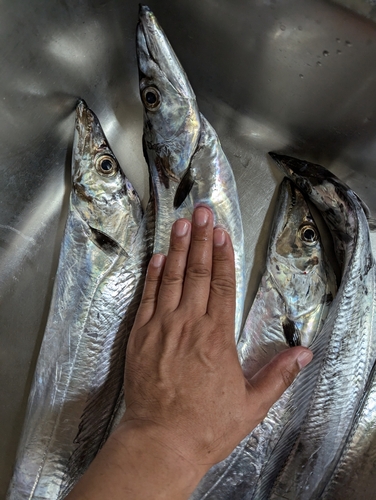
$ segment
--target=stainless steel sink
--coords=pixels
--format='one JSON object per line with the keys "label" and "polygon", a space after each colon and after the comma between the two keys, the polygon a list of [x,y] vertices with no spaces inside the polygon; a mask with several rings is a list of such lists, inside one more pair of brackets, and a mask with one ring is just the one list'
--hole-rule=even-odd
{"label": "stainless steel sink", "polygon": [[[47,317],[67,208],[71,148],[76,98],[81,96],[98,115],[120,163],[146,204],[148,176],[141,148],[142,110],[138,94],[138,75],[135,56],[135,32],[138,8],[137,0],[36,0],[32,1],[6,0],[0,4],[0,169],[0,463],[0,498],[4,497],[11,473],[33,372]],[[326,165],[354,188],[376,215],[376,27],[373,1],[342,0],[361,14],[330,1],[304,0],[151,0],[149,6],[153,9],[177,53],[197,95],[201,110],[218,132],[237,179],[245,231],[249,285],[248,306],[252,300],[261,275],[273,208],[275,189],[282,176],[265,154],[272,149]]]}

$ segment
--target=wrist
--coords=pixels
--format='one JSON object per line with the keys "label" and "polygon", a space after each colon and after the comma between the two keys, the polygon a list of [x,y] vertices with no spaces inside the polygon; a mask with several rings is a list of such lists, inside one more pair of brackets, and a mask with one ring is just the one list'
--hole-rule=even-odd
{"label": "wrist", "polygon": [[76,486],[68,496],[66,500],[102,500],[107,497],[115,500],[122,499],[143,500],[148,497],[157,500],[185,500],[189,498],[208,468],[190,462],[168,442],[168,432],[164,432],[155,424],[136,421],[121,422],[111,435],[87,471]]}
{"label": "wrist", "polygon": [[[161,498],[188,498],[210,467],[210,465],[197,463],[185,451],[179,439],[179,446],[173,438],[173,433],[166,429],[152,422],[132,421],[125,421],[120,424],[111,437],[112,439],[117,441],[119,447],[123,448],[129,456],[135,457],[137,463],[142,462],[145,469],[150,469],[149,474],[155,475],[163,491],[163,484],[168,485],[176,491],[175,495],[171,496],[161,496]],[[179,492],[184,492],[183,496],[179,497]],[[153,498],[160,498],[156,496]]]}

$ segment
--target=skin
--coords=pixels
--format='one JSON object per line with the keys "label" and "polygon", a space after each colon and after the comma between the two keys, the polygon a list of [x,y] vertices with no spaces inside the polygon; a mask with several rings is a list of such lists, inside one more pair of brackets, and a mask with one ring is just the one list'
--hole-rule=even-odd
{"label": "skin", "polygon": [[264,417],[269,409],[296,377],[300,370],[312,360],[312,352],[303,347],[295,347],[281,353],[249,380],[245,379],[239,363],[234,338],[235,288],[234,256],[230,236],[221,228],[213,228],[213,215],[207,207],[199,207],[194,211],[192,223],[184,218],[174,222],[171,233],[170,247],[167,257],[159,254],[154,255],[149,265],[142,299],[129,340],[126,357],[125,386],[126,411],[123,419],[72,492],[68,495],[67,500],[132,499],[182,500],[188,498],[210,467],[225,458],[234,448]]}

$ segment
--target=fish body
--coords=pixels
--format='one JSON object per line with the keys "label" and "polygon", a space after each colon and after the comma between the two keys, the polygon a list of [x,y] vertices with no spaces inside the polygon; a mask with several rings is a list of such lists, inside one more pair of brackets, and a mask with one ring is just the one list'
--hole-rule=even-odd
{"label": "fish body", "polygon": [[110,148],[97,118],[82,100],[77,106],[72,164],[72,187],[69,212],[63,239],[49,316],[37,363],[15,469],[8,493],[8,500],[53,500],[63,498],[88,466],[106,439],[123,405],[123,384],[126,341],[131,328],[138,303],[147,250],[141,204],[137,194],[124,174]]}
{"label": "fish body", "polygon": [[277,460],[271,465],[276,466],[280,452],[295,443],[288,459],[274,485],[270,499],[316,499],[321,498],[348,441],[362,400],[376,355],[374,308],[375,304],[375,264],[371,248],[367,218],[362,204],[356,194],[329,171],[319,165],[272,153],[272,157],[299,188],[319,209],[332,234],[336,256],[341,268],[341,282],[320,335],[314,341],[311,347],[314,353],[313,361],[295,382],[295,402],[301,409],[289,423],[275,453]]}
{"label": "fish body", "polygon": [[244,241],[241,216],[235,180],[229,163],[222,149],[217,135],[213,128],[198,110],[196,98],[187,77],[170,44],[149,7],[141,6],[137,34],[137,51],[140,79],[140,92],[144,110],[144,124],[143,147],[151,178],[151,188],[155,202],[156,219],[155,223],[154,252],[168,253],[171,224],[179,218],[185,217],[190,219],[196,205],[205,204],[212,209],[216,224],[224,226],[231,236],[234,248],[236,272],[236,306],[235,335],[238,339],[242,320],[244,297]]}
{"label": "fish body", "polygon": [[[281,184],[266,259],[266,267],[256,296],[245,323],[238,347],[239,357],[245,374],[249,379],[276,354],[292,345],[300,345],[309,346],[320,332],[336,290],[336,282],[334,273],[327,261],[320,237],[318,228],[303,196],[286,177]],[[259,498],[255,493],[264,468],[270,457],[291,414],[289,406],[293,391],[291,386],[273,406],[265,418],[237,447],[227,459],[213,467],[201,483],[193,498],[224,500],[228,499]]]}
{"label": "fish body", "polygon": [[343,452],[332,477],[322,496],[323,500],[331,500],[335,499],[348,500],[357,500],[361,498],[369,499],[373,498],[376,490],[376,378],[376,362],[375,362],[369,378],[363,399],[357,413],[355,421],[352,428],[350,437]]}

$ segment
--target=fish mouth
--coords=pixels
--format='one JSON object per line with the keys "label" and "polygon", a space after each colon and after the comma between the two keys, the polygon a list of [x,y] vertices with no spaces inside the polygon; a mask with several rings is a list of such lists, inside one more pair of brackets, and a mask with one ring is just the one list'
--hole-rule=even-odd
{"label": "fish mouth", "polygon": [[303,178],[310,182],[312,186],[321,184],[329,179],[333,179],[336,177],[329,171],[320,165],[316,164],[290,156],[278,154],[273,152],[268,152],[269,155],[277,164],[287,176],[297,183],[299,188],[302,188],[303,191],[308,191],[301,185]]}
{"label": "fish mouth", "polygon": [[178,93],[189,99],[195,99],[195,95],[180,63],[157,19],[148,6],[140,4],[139,13],[139,21],[137,26],[136,39],[136,44],[138,64],[141,78],[145,77],[156,81],[156,83],[162,78],[166,78]]}
{"label": "fish mouth", "polygon": [[96,153],[107,150],[109,148],[108,143],[98,119],[92,110],[87,105],[83,99],[78,99],[76,107],[75,131],[73,145],[72,170],[72,178],[74,183],[81,175],[81,163],[92,157],[94,158]]}
{"label": "fish mouth", "polygon": [[76,132],[81,136],[85,135],[86,132],[91,132],[93,123],[95,122],[95,117],[91,110],[88,107],[86,103],[83,99],[78,99],[76,107]]}
{"label": "fish mouth", "polygon": [[92,152],[97,149],[103,149],[109,146],[102,128],[98,119],[94,112],[89,108],[83,99],[79,99],[76,108],[76,141],[77,153],[82,154]]}
{"label": "fish mouth", "polygon": [[295,187],[292,181],[286,176],[282,181],[280,185],[279,190],[278,200],[276,208],[276,213],[280,215],[276,219],[273,231],[279,232],[286,225],[291,207],[295,205],[296,201],[296,192]]}

